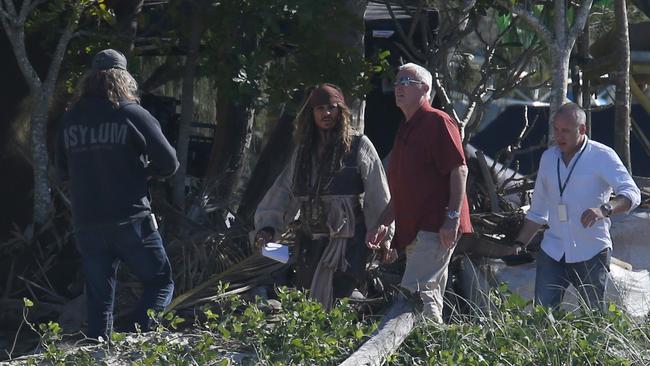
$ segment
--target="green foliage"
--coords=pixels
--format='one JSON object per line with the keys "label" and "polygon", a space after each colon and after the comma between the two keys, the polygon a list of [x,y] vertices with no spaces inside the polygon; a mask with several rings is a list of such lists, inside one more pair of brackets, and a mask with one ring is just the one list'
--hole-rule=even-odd
{"label": "green foliage", "polygon": [[[170,333],[171,329],[177,328],[184,320],[173,313],[148,312],[157,325],[151,334],[135,334],[113,333],[109,341],[99,346],[107,355],[118,354],[121,359],[129,359],[133,365],[229,365],[230,361],[223,349],[238,350],[249,353],[251,358],[257,358],[256,362],[271,365],[326,364],[343,359],[356,348],[372,329],[368,324],[358,321],[356,311],[345,301],[339,302],[329,313],[317,302],[307,299],[304,293],[280,289],[279,294],[280,309],[274,312],[270,310],[267,303],[260,300],[249,302],[236,295],[224,296],[216,303],[211,306],[219,310],[203,309],[204,320],[196,323],[196,327],[188,334]],[[97,363],[86,349],[73,352],[64,352],[58,345],[61,339],[61,330],[57,323],[39,324],[45,354],[31,359],[32,365],[44,360],[54,365],[74,364],[79,365],[92,365]],[[220,292],[224,293],[228,286],[221,286]]]}
{"label": "green foliage", "polygon": [[[205,309],[193,328],[182,334],[168,331],[183,321],[175,313],[149,314],[159,323],[154,331],[145,335],[113,333],[110,340],[97,346],[105,355],[127,359],[134,365],[230,365],[231,359],[224,350],[243,352],[249,364],[285,365],[333,364],[342,362],[374,329],[374,325],[357,319],[357,315],[346,301],[341,301],[327,313],[319,303],[307,299],[304,293],[279,289],[279,309],[271,309],[268,303],[259,299],[247,301],[236,295],[221,296],[220,300]],[[456,319],[453,324],[443,325],[427,322],[418,325],[397,353],[389,357],[388,365],[644,365],[650,364],[650,323],[632,321],[615,304],[610,304],[606,312],[557,312],[550,314],[543,307],[530,308],[530,302],[508,292],[507,287],[503,286],[489,293],[489,307],[483,310],[474,308],[474,315]],[[54,365],[94,365],[98,362],[87,348],[65,353],[57,344],[62,337],[59,325],[50,322],[39,326],[44,354],[29,359],[28,364],[35,365],[44,362]]]}
{"label": "green foliage", "polygon": [[345,300],[337,304],[330,312],[326,312],[320,303],[306,298],[304,293],[280,289],[278,294],[283,309],[270,320],[261,309],[260,303],[247,305],[239,317],[231,318],[231,322],[225,322],[224,327],[232,337],[254,348],[273,365],[329,363],[350,353],[370,330],[365,324],[357,322],[357,315]]}
{"label": "green foliage", "polygon": [[[32,330],[40,334],[42,352],[39,358],[31,358],[26,361],[26,365],[40,365],[44,364],[56,366],[61,366],[74,364],[80,366],[89,366],[98,364],[87,350],[82,349],[74,353],[67,352],[59,346],[62,336],[62,328],[56,323],[51,321],[47,323],[39,324],[37,329],[30,324]],[[30,300],[25,299],[25,309],[34,305]],[[26,304],[31,303],[31,305]]]}
{"label": "green foliage", "polygon": [[627,318],[613,303],[604,314],[594,313],[558,312],[551,316],[546,309],[538,306],[530,311],[523,311],[530,303],[517,295],[508,293],[506,287],[490,294],[491,308],[480,315],[448,326],[443,326],[427,323],[417,328],[409,337],[398,354],[393,357],[390,364],[397,365],[427,364],[432,365],[616,365],[648,364],[650,355],[648,351],[650,328],[648,324],[637,324]]}
{"label": "green foliage", "polygon": [[389,57],[391,54],[389,50],[381,50],[367,59],[367,66],[370,72],[376,74],[383,76],[394,76],[392,68],[389,62]]}
{"label": "green foliage", "polygon": [[[294,91],[321,82],[331,82],[341,86],[347,94],[363,94],[367,68],[360,49],[354,49],[340,40],[347,36],[345,32],[354,31],[355,20],[345,9],[345,1],[339,0],[325,2],[305,0],[252,0],[246,1],[230,0],[217,3],[210,10],[210,22],[204,41],[205,46],[204,61],[208,75],[214,79],[220,94],[229,98],[276,104],[285,102]],[[359,32],[362,25],[359,21]]]}
{"label": "green foliage", "polygon": [[115,15],[113,10],[106,4],[106,0],[56,0],[47,2],[42,6],[36,7],[32,12],[26,22],[26,30],[30,33],[40,35],[38,40],[44,47],[49,48],[54,45],[60,36],[60,31],[52,31],[56,29],[62,30],[70,22],[71,22],[89,32],[93,26],[98,27],[103,22],[112,23]]}

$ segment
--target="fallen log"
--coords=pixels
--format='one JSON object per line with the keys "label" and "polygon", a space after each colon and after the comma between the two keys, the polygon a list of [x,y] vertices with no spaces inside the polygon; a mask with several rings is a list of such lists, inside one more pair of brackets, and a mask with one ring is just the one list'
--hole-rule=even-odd
{"label": "fallen log", "polygon": [[361,347],[343,362],[339,366],[380,365],[384,363],[388,356],[397,351],[400,346],[408,336],[413,329],[415,324],[415,314],[412,306],[407,300],[400,300],[393,305],[369,340],[364,343]]}

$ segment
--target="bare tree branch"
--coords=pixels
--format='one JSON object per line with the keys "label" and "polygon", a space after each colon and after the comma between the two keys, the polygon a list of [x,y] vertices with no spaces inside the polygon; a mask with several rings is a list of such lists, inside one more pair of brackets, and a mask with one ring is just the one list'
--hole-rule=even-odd
{"label": "bare tree branch", "polygon": [[579,35],[583,32],[593,1],[594,0],[582,0],[580,6],[576,12],[574,22],[567,36],[567,40],[572,44],[573,44]]}
{"label": "bare tree branch", "polygon": [[[13,25],[8,23],[11,21],[4,21],[5,18],[0,18],[8,38],[11,44],[19,67],[26,80],[27,83],[31,91],[37,90],[41,85],[41,80],[33,66],[28,58],[25,43],[24,25],[17,24],[14,17],[9,19],[14,19]],[[11,3],[11,0],[5,0],[6,2]]]}
{"label": "bare tree branch", "polygon": [[434,75],[433,80],[437,94],[443,104],[447,108],[444,108],[447,113],[451,114],[454,119],[457,123],[460,123],[460,119],[458,115],[453,107],[453,103],[450,98],[445,88],[440,81],[439,75]]}
{"label": "bare tree branch", "polygon": [[3,4],[4,4],[3,8],[8,12],[11,17],[16,18],[17,16],[16,10],[14,5],[13,0],[2,0]]}
{"label": "bare tree branch", "polygon": [[393,44],[401,50],[409,59],[425,62],[425,59],[423,59],[419,58],[412,54],[411,53],[407,47],[407,46],[399,42],[393,42]]}
{"label": "bare tree branch", "polygon": [[419,50],[413,44],[411,39],[407,37],[406,33],[405,33],[403,28],[397,19],[395,15],[389,0],[385,0],[385,4],[388,11],[393,21],[400,36],[405,44],[411,52],[410,53],[414,54],[417,58],[422,59],[426,59],[426,56]]}
{"label": "bare tree branch", "polygon": [[29,8],[27,14],[31,14],[37,7],[46,2],[46,0],[37,0],[33,2]]}
{"label": "bare tree branch", "polygon": [[66,27],[58,42],[50,64],[48,70],[45,83],[44,82],[45,93],[49,94],[54,89],[59,72],[61,64],[64,58],[66,50],[70,41],[75,35],[75,31],[81,13],[84,9],[73,10],[75,13],[66,26]]}
{"label": "bare tree branch", "polygon": [[11,17],[9,13],[5,11],[3,6],[0,5],[0,20],[4,22],[4,21],[8,21],[11,20]]}
{"label": "bare tree branch", "polygon": [[463,129],[467,126],[469,122],[474,116],[477,110],[477,108],[476,108],[478,104],[476,101],[472,101],[468,107],[465,113],[465,115],[463,119],[458,121],[458,122]]}
{"label": "bare tree branch", "polygon": [[[20,12],[18,15],[17,20],[18,24],[24,24],[26,21],[30,13],[30,9],[32,8],[32,0],[23,0],[21,7]],[[10,3],[13,0],[9,0]]]}
{"label": "bare tree branch", "polygon": [[411,40],[417,28],[418,23],[420,23],[420,16],[419,16],[422,10],[423,5],[423,1],[419,1],[418,6],[415,13],[415,16],[412,16],[412,20],[408,35],[409,40],[410,38]]}
{"label": "bare tree branch", "polygon": [[553,18],[553,23],[556,40],[562,45],[565,45],[567,40],[566,34],[567,29],[566,8],[567,4],[566,4],[565,0],[554,0],[554,9],[555,15]]}
{"label": "bare tree branch", "polygon": [[9,14],[2,9],[0,7],[0,23],[5,31],[5,33],[9,41],[13,43],[12,36],[13,32],[12,29],[14,25],[13,20]]}

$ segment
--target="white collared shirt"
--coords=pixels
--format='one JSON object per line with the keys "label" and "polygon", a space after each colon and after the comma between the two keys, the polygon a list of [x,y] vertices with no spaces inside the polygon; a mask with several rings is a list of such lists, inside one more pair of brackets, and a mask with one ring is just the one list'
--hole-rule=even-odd
{"label": "white collared shirt", "polygon": [[[569,164],[565,165],[561,156],[561,152],[557,146],[550,147],[542,155],[530,209],[527,214],[526,218],[540,225],[548,224],[549,228],[545,231],[541,247],[549,256],[559,262],[564,255],[566,263],[574,263],[588,260],[604,249],[612,246],[609,230],[611,223],[610,219],[598,220],[593,226],[585,228],[581,223],[580,219],[584,211],[590,208],[597,208],[609,200],[612,193],[626,197],[632,202],[631,210],[640,204],[640,192],[630,175],[613,149],[603,144],[587,139],[581,148],[584,152],[581,157],[579,150],[573,157]],[[560,180],[563,185],[574,163],[575,167],[561,197],[558,181],[557,166],[558,158]],[[567,206],[568,220],[562,223],[558,217],[558,207],[561,203]]]}

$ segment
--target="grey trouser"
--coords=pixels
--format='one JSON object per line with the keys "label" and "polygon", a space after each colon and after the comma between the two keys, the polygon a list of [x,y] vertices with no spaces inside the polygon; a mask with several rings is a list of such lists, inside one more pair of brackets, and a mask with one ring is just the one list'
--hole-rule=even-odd
{"label": "grey trouser", "polygon": [[406,249],[406,268],[402,279],[401,286],[409,291],[419,293],[421,299],[423,303],[423,315],[429,317],[442,324],[443,299],[448,275],[448,268],[451,257],[453,253],[453,249],[444,248],[441,244],[438,233],[423,231],[419,231],[415,239]]}

